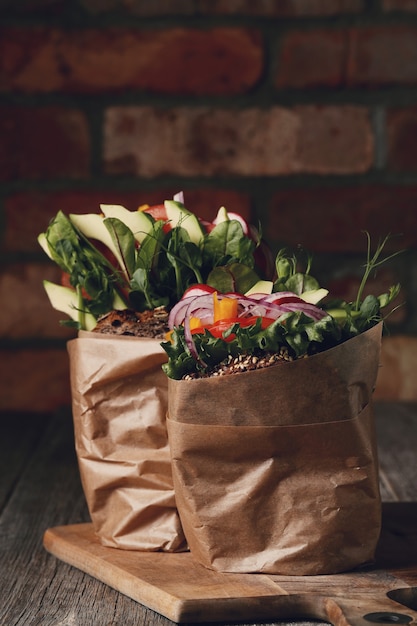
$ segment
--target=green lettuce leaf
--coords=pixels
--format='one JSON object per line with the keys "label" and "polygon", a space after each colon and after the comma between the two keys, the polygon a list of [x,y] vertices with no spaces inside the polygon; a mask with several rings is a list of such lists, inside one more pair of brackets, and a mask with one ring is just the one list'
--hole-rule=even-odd
{"label": "green lettuce leaf", "polygon": [[[338,344],[345,339],[339,324],[331,317],[327,316],[318,322],[313,320],[301,311],[286,313],[265,329],[261,329],[261,319],[251,326],[242,328],[238,323],[233,324],[224,335],[224,339],[213,337],[207,329],[204,333],[194,333],[193,338],[198,358],[193,357],[185,340],[183,327],[176,327],[172,334],[172,342],[165,342],[161,344],[168,356],[168,362],[162,366],[167,376],[178,380],[191,373],[206,372],[223,361],[229,356],[233,357],[241,353],[258,355],[262,352],[279,352],[283,348],[287,349],[293,358],[314,354]],[[235,335],[231,341],[224,341],[231,335]]]}

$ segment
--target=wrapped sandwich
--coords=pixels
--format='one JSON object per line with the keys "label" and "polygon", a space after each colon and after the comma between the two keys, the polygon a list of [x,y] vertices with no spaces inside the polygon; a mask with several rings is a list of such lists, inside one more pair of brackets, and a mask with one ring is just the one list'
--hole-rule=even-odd
{"label": "wrapped sandwich", "polygon": [[168,313],[191,284],[208,281],[219,288],[221,283],[233,281],[244,287],[254,285],[262,275],[257,266],[259,260],[266,261],[258,234],[239,216],[220,208],[214,223],[203,222],[187,209],[181,194],[161,205],[141,207],[137,212],[118,205],[101,205],[99,213],[67,216],[59,211],[39,240],[40,245],[62,271],[61,285],[45,281],[44,285],[52,306],[67,316],[63,323],[77,329],[77,337],[68,342],[75,443],[83,487],[95,531],[103,545],[125,549],[179,551],[187,548],[176,508],[166,424],[167,398],[167,379],[161,368],[168,358],[159,344],[168,329]]}
{"label": "wrapped sandwich", "polygon": [[168,323],[171,329],[162,345],[169,358],[163,368],[168,377],[168,429],[177,505],[188,545],[195,558],[206,567],[223,572],[259,572],[289,575],[315,575],[339,573],[368,563],[373,559],[380,532],[381,512],[372,395],[377,377],[384,309],[398,296],[399,284],[392,287],[386,295],[362,297],[367,276],[381,260],[382,243],[373,257],[369,254],[364,277],[355,302],[334,301],[309,273],[299,271],[296,259],[281,251],[277,257],[277,275],[274,283],[263,283],[246,294],[231,292],[224,295],[200,285],[187,293],[171,311]]}
{"label": "wrapped sandwich", "polygon": [[126,310],[146,313],[164,308],[168,311],[178,302],[188,287],[197,283],[207,283],[222,291],[230,290],[231,285],[244,292],[256,284],[260,278],[273,276],[273,260],[267,246],[254,226],[247,224],[239,214],[230,213],[222,206],[212,224],[200,219],[185,207],[182,192],[170,200],[161,205],[139,207],[138,211],[130,211],[119,205],[100,205],[100,213],[64,215],[60,210],[45,231],[37,238],[44,251],[62,270],[62,285],[44,281],[44,286],[53,307],[66,314],[67,318],[62,323],[80,330],[94,331],[101,317],[115,310]]}

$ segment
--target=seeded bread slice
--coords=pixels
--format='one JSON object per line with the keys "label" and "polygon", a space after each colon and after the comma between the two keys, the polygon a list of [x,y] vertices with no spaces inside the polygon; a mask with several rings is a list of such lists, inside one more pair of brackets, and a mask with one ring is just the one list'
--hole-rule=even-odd
{"label": "seeded bread slice", "polygon": [[201,372],[184,375],[184,380],[188,380],[200,378],[224,376],[268,367],[293,360],[286,349],[282,348],[280,352],[275,353],[271,352],[262,352],[260,351],[256,354],[247,354],[243,353],[235,357],[229,356],[223,361],[209,370]]}
{"label": "seeded bread slice", "polygon": [[100,317],[93,331],[97,333],[151,338],[164,339],[165,334],[168,330],[167,322],[168,318],[168,313],[162,306],[152,311],[138,312],[131,310],[114,310]]}

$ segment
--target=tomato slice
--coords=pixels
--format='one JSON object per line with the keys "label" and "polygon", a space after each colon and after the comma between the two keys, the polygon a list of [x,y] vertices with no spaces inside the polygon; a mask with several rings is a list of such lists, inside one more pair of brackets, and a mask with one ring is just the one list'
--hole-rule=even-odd
{"label": "tomato slice", "polygon": [[[157,205],[148,206],[144,205],[138,209],[152,216],[156,220],[161,220],[167,222],[164,226],[164,231],[167,232],[173,229],[168,221],[166,209],[164,204],[155,204]],[[200,223],[203,227],[206,233],[210,232],[214,229],[215,225],[214,223],[198,218]]]}
{"label": "tomato slice", "polygon": [[155,205],[149,206],[145,208],[140,208],[141,211],[150,215],[156,220],[163,221],[166,223],[163,226],[163,231],[166,233],[172,230],[171,222],[169,222],[164,204],[159,204]]}
{"label": "tomato slice", "polygon": [[293,295],[289,296],[290,295],[281,296],[280,298],[278,291],[276,299],[271,300],[272,305],[273,304],[280,305],[280,304],[304,302],[302,298],[298,297],[297,295]]}
{"label": "tomato slice", "polygon": [[155,219],[158,220],[162,220],[166,221],[167,219],[167,215],[166,210],[164,204],[156,204],[158,205],[149,206],[140,210],[150,215]]}
{"label": "tomato slice", "polygon": [[255,316],[244,318],[237,317],[232,319],[220,320],[212,324],[209,324],[192,329],[192,334],[204,333],[206,329],[216,338],[221,338],[230,343],[236,336],[233,332],[226,338],[222,335],[228,330],[237,322],[241,327],[248,327],[254,325],[258,319],[261,319],[261,328],[264,329],[271,325],[275,320],[271,318]]}
{"label": "tomato slice", "polygon": [[212,287],[206,284],[195,284],[186,289],[183,294],[182,299],[193,296],[208,295],[214,293],[216,290]]}
{"label": "tomato slice", "polygon": [[[61,285],[74,291],[76,291],[75,290],[70,281],[70,277],[69,273],[62,271],[61,276]],[[81,293],[82,297],[87,300],[91,300],[91,298],[84,288],[81,291]]]}
{"label": "tomato slice", "polygon": [[202,219],[199,219],[199,220],[201,224],[204,228],[207,233],[209,233],[215,228],[216,224],[207,221]]}

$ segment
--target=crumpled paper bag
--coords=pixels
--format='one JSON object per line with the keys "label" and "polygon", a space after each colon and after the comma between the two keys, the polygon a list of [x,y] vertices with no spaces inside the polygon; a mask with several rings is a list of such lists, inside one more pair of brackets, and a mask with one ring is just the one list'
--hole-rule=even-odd
{"label": "crumpled paper bag", "polygon": [[166,425],[167,397],[167,382],[160,365],[167,359],[159,340],[153,339],[109,335],[80,331],[78,337],[68,342],[75,441],[81,480],[95,533],[103,545],[122,549],[172,552],[187,549],[175,502]]}
{"label": "crumpled paper bag", "polygon": [[225,572],[259,572],[289,575],[313,575],[330,574],[348,570],[373,560],[381,526],[381,506],[372,397],[378,371],[382,323],[360,335],[321,354],[268,368],[229,376],[183,381],[169,380],[168,427],[177,504],[190,550],[197,561],[209,568]]}

